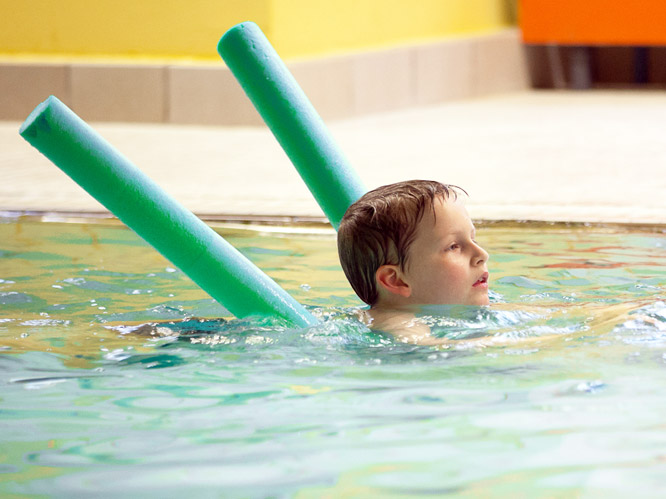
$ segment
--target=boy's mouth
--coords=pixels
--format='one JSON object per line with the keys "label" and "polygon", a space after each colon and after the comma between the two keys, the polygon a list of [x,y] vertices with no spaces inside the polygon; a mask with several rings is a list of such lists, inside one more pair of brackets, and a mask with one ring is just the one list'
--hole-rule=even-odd
{"label": "boy's mouth", "polygon": [[486,286],[487,286],[488,282],[489,275],[487,271],[473,284],[473,287]]}

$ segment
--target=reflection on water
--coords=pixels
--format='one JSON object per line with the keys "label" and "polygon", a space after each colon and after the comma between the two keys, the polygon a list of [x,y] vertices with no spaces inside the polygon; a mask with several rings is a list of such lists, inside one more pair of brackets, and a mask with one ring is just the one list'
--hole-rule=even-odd
{"label": "reflection on water", "polygon": [[[641,483],[641,493],[657,496],[666,470],[663,389],[666,378],[666,236],[658,232],[573,227],[480,225],[478,238],[491,254],[491,307],[427,307],[417,318],[450,344],[438,349],[402,343],[369,329],[356,317],[360,303],[351,292],[337,263],[333,233],[295,234],[225,229],[225,236],[323,321],[317,326],[298,330],[275,318],[234,319],[131,232],[114,223],[61,224],[5,219],[0,225],[0,411],[3,433],[0,442],[0,492],[4,495],[152,495],[292,496],[458,495],[628,495]],[[502,342],[478,344],[477,338],[500,338]]]}

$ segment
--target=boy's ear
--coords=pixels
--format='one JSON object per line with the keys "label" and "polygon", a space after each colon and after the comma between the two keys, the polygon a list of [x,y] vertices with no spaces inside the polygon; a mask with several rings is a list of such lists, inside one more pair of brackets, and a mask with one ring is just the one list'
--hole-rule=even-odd
{"label": "boy's ear", "polygon": [[408,298],[411,294],[411,287],[403,279],[399,267],[396,265],[390,265],[386,264],[379,267],[376,272],[376,280],[379,285],[391,294],[396,294]]}

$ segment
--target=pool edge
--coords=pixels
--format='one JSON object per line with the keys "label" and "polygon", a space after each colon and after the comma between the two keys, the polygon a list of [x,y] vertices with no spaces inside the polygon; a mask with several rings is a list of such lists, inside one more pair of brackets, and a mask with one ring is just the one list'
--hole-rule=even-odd
{"label": "pool edge", "polygon": [[[294,232],[286,228],[298,229],[299,233],[310,231],[314,233],[330,232],[334,234],[334,230],[325,217],[293,215],[219,214],[197,213],[198,217],[214,228],[252,229],[272,227],[272,231],[280,232],[279,228],[284,228],[283,232]],[[560,229],[620,230],[629,232],[666,233],[666,223],[608,222],[594,222],[527,219],[475,219],[474,223],[483,227],[515,228],[526,227],[538,227]],[[0,213],[0,223],[8,221],[27,221],[53,223],[78,223],[123,225],[121,221],[108,212],[45,210],[12,210],[2,209]]]}

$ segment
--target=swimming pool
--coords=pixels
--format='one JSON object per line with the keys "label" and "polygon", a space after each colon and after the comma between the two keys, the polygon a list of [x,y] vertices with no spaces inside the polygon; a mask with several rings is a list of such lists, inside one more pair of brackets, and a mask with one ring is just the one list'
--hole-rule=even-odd
{"label": "swimming pool", "polygon": [[[217,230],[324,322],[308,329],[294,329],[278,319],[234,319],[138,237],[112,219],[88,219],[75,223],[45,222],[43,217],[0,218],[0,415],[3,430],[0,442],[0,491],[3,495],[190,496],[260,497],[279,496],[515,495],[548,496],[659,494],[666,469],[663,390],[666,385],[666,235],[659,229],[517,224],[480,224],[478,240],[489,250],[493,307],[427,310],[422,319],[453,340],[453,347],[441,350],[399,343],[370,331],[354,318],[359,302],[348,287],[337,262],[333,231],[321,228],[222,225]],[[464,339],[483,336],[503,339],[502,345],[479,348]]]}

